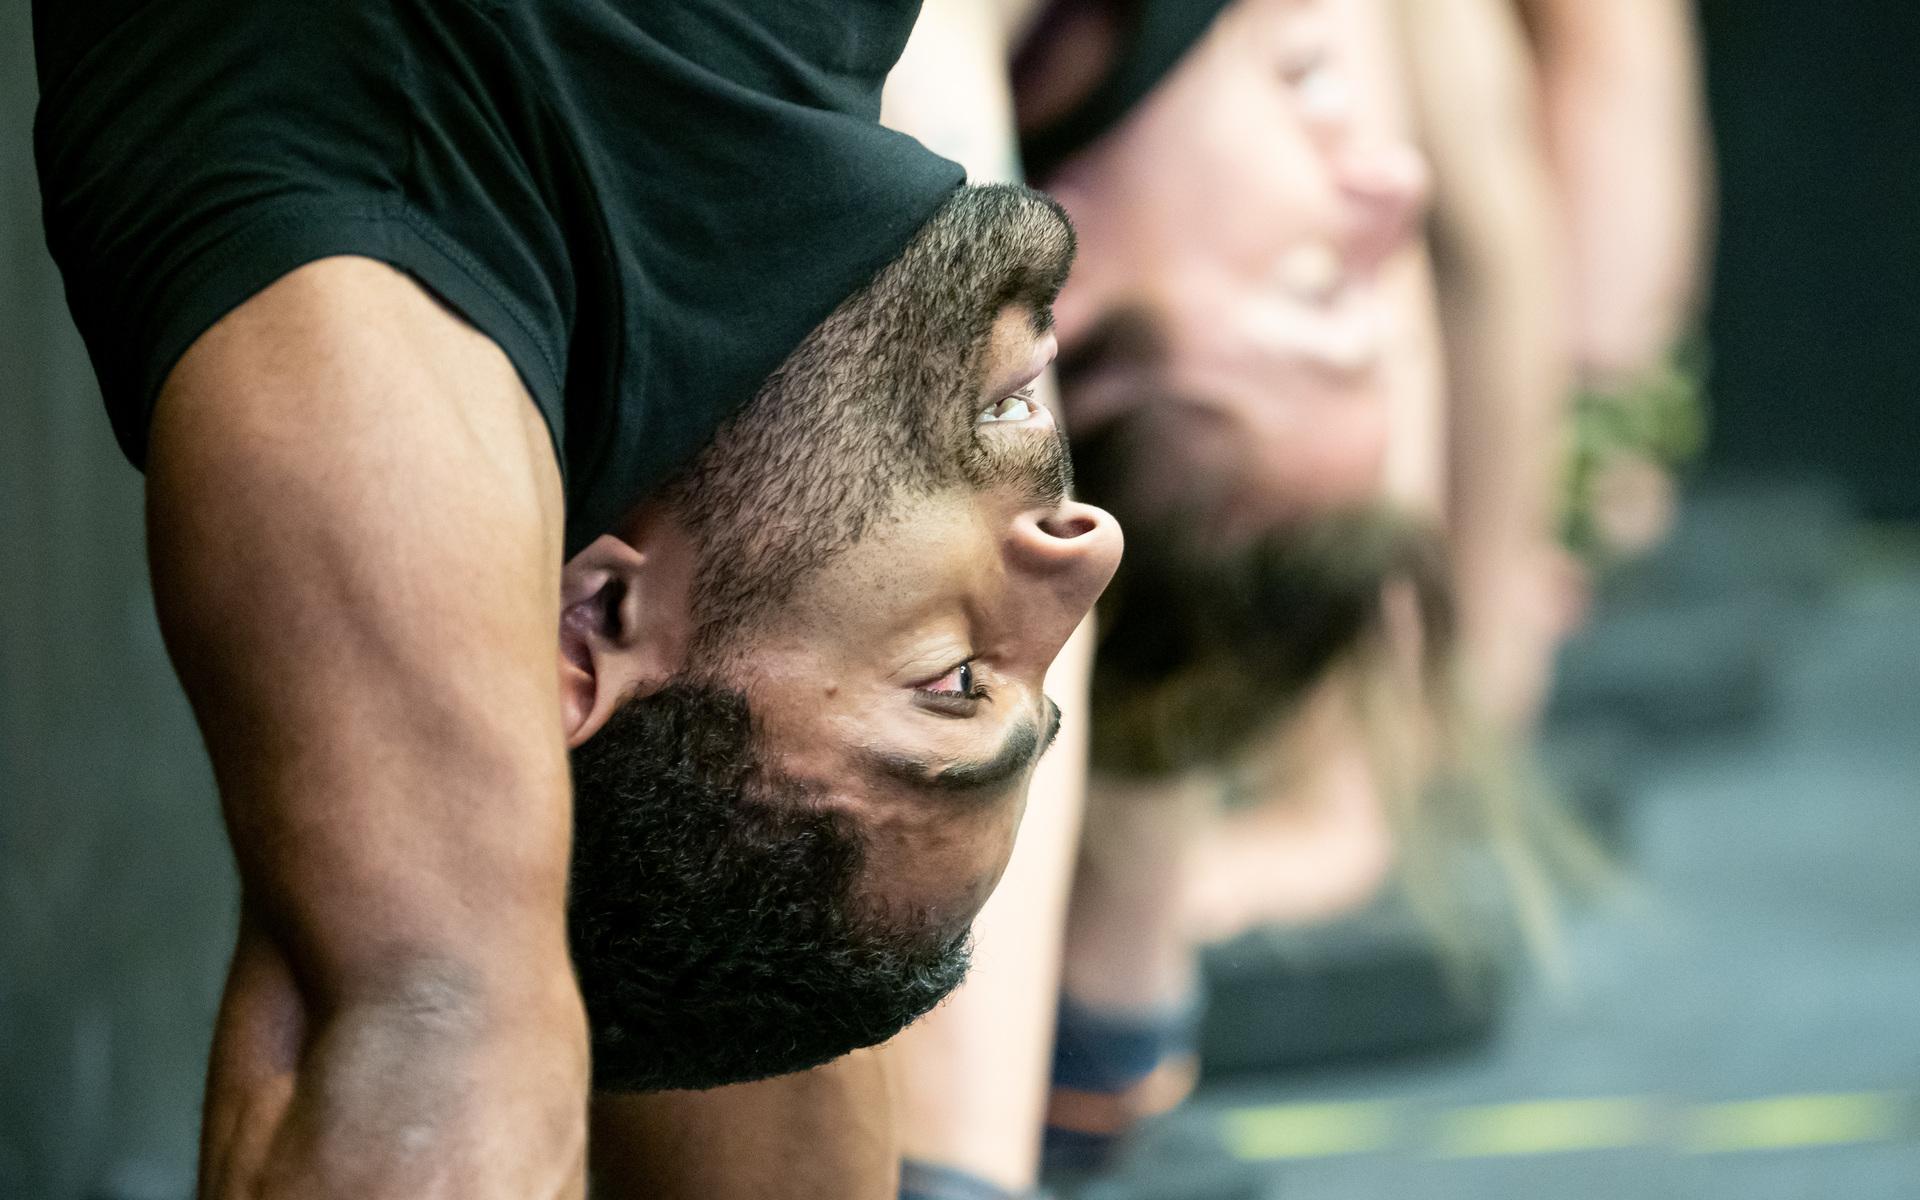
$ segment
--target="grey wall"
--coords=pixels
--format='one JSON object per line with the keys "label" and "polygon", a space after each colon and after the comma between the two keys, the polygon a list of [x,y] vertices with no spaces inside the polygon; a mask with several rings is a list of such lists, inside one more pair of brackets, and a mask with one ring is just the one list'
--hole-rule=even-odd
{"label": "grey wall", "polygon": [[232,873],[198,736],[165,660],[145,583],[139,478],[114,449],[85,356],[43,245],[30,142],[34,92],[28,0],[0,0],[0,1196],[8,1200],[179,1197],[189,1194],[203,1057],[236,908]]}

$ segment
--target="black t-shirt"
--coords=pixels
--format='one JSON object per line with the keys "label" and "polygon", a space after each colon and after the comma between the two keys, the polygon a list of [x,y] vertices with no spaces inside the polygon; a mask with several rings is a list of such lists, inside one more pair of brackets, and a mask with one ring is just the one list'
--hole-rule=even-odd
{"label": "black t-shirt", "polygon": [[153,398],[178,357],[213,321],[292,268],[331,254],[364,254],[407,270],[506,351],[547,420],[567,479],[569,549],[583,545],[687,460],[823,318],[892,259],[962,180],[961,168],[877,124],[880,87],[911,31],[917,0],[38,0],[34,22],[42,95],[35,131],[47,233],[124,451],[141,464]]}

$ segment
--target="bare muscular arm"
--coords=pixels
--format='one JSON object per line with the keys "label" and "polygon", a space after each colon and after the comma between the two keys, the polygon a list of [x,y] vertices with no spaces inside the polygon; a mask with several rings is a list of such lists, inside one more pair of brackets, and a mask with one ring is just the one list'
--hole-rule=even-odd
{"label": "bare muscular arm", "polygon": [[555,675],[561,503],[550,443],[516,376],[499,351],[394,270],[362,259],[331,259],[291,273],[216,325],[184,357],[164,389],[153,421],[148,490],[152,570],[162,629],[205,736],[243,883],[244,922],[216,1035],[203,1136],[203,1197],[509,1198],[578,1196],[583,1184],[585,1027],[566,952],[564,914],[570,802]]}

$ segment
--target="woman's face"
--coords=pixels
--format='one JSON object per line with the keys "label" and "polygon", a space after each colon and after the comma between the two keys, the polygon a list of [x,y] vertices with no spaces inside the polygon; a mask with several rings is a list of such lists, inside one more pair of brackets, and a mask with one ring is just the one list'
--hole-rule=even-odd
{"label": "woman's face", "polygon": [[1076,272],[1057,304],[1070,421],[1077,439],[1123,420],[1144,430],[1157,451],[1129,470],[1125,485],[1145,507],[1175,499],[1222,538],[1379,498],[1390,422],[1383,353],[1394,333],[1377,285],[1381,265],[1414,237],[1427,194],[1424,164],[1410,143],[1362,134],[1359,73],[1346,64],[1332,15],[1319,0],[1239,0],[1128,119],[1043,181],[1074,218],[1081,246]]}

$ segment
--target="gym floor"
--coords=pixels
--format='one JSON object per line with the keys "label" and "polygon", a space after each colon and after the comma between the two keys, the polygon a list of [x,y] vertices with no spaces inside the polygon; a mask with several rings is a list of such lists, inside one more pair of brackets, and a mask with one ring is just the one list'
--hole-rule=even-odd
{"label": "gym floor", "polygon": [[[1135,1150],[1128,1176],[1091,1191],[1102,1200],[1245,1196],[1348,1200],[1356,1197],[1755,1200],[1837,1196],[1866,1200],[1920,1198],[1920,547],[1910,535],[1861,535],[1819,601],[1791,610],[1764,605],[1771,683],[1764,712],[1739,730],[1687,735],[1648,755],[1624,811],[1623,846],[1631,893],[1576,914],[1567,933],[1568,977],[1559,987],[1535,976],[1518,982],[1489,1042],[1442,1056],[1211,1085]],[[1685,657],[1688,645],[1648,643],[1642,653]]]}

